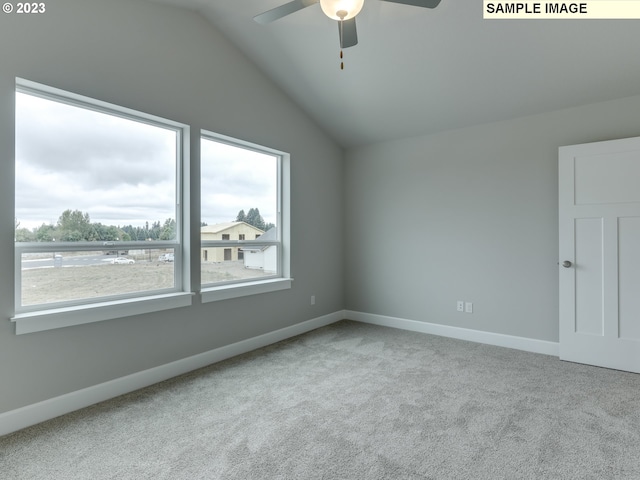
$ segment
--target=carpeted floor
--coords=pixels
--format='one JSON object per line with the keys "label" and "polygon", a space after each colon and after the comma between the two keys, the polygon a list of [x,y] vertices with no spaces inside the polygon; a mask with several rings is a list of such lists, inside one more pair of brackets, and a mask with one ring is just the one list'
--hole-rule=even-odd
{"label": "carpeted floor", "polygon": [[198,479],[435,479],[640,479],[640,375],[560,362],[558,358],[352,322],[344,321],[0,438],[0,476],[3,480]]}

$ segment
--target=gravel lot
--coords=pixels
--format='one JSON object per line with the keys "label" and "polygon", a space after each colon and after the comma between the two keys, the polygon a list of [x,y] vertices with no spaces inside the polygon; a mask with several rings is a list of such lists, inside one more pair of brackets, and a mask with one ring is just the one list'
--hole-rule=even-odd
{"label": "gravel lot", "polygon": [[[22,295],[23,305],[29,305],[89,298],[167,288],[173,288],[174,277],[173,263],[164,263],[144,261],[138,261],[131,265],[113,265],[109,264],[59,268],[39,268],[22,271]],[[202,264],[202,283],[210,283],[249,278],[258,278],[264,276],[263,271],[245,269],[242,261],[216,263],[210,262]]]}

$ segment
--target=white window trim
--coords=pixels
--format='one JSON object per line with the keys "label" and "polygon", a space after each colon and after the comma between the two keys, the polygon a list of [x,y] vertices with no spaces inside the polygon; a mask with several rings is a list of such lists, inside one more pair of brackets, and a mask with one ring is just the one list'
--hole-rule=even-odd
{"label": "white window trim", "polygon": [[278,291],[291,288],[293,278],[269,278],[271,279],[257,281],[238,283],[226,284],[214,287],[203,289],[201,292],[201,299],[202,303],[206,303],[223,300]]}
{"label": "white window trim", "polygon": [[[16,334],[22,334],[125,317],[135,315],[188,306],[192,304],[192,296],[189,267],[190,259],[189,183],[190,179],[190,127],[184,124],[69,92],[20,78],[16,78],[16,91],[22,92],[79,107],[120,116],[137,121],[165,127],[171,127],[179,131],[178,160],[176,175],[176,227],[177,241],[172,246],[176,252],[182,252],[177,257],[183,259],[175,262],[175,288],[171,291],[145,291],[134,297],[129,295],[107,300],[99,298],[79,304],[72,303],[66,304],[30,306],[22,307],[20,298],[15,298],[15,314],[10,320],[16,324]],[[17,289],[21,273],[18,269],[17,249],[14,249],[16,268],[15,272]]]}
{"label": "white window trim", "polygon": [[[290,260],[290,155],[284,152],[208,131],[202,129],[200,137],[261,153],[267,153],[278,157],[278,216],[277,220],[279,241],[276,245],[278,249],[278,272],[274,275],[262,278],[233,281],[216,284],[206,284],[201,287],[201,302],[205,303],[289,289],[293,281],[291,277]],[[204,247],[223,247],[246,244],[260,245],[270,243],[257,240],[229,241],[215,240],[204,243],[200,242],[199,250]]]}
{"label": "white window trim", "polygon": [[171,309],[190,306],[192,302],[193,292],[177,292],[168,294],[125,299],[39,311],[18,314],[10,319],[15,323],[16,335],[24,334],[108,320]]}

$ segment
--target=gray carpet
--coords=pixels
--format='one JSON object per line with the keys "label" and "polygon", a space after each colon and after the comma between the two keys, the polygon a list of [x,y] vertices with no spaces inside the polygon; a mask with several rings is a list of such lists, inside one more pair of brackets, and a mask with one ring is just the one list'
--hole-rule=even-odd
{"label": "gray carpet", "polygon": [[0,478],[5,479],[90,479],[438,479],[640,479],[640,375],[560,362],[557,358],[357,323],[344,321],[118,398],[0,438]]}

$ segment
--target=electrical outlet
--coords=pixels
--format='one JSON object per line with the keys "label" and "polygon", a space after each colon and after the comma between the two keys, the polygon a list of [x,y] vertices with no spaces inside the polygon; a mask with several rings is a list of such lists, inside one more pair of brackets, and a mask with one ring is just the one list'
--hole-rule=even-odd
{"label": "electrical outlet", "polygon": [[465,306],[464,306],[466,314],[467,313],[473,313],[473,303],[471,302],[465,302]]}
{"label": "electrical outlet", "polygon": [[458,312],[463,312],[464,310],[464,301],[457,301],[457,307],[456,307]]}
{"label": "electrical outlet", "polygon": [[315,295],[312,295],[310,299],[310,305],[315,305]]}

